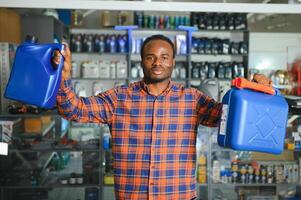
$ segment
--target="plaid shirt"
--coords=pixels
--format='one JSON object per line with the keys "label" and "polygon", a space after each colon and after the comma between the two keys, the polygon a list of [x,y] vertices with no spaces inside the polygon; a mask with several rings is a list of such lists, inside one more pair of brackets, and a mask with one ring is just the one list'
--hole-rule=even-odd
{"label": "plaid shirt", "polygon": [[199,124],[207,126],[217,126],[221,112],[221,104],[216,102],[196,89],[192,88],[185,88],[181,85],[170,82],[166,90],[160,95],[154,96],[149,93],[147,86],[143,81],[132,83],[127,86],[119,86],[93,97],[79,98],[72,92],[71,80],[64,81],[64,86],[59,90],[57,98],[59,113],[68,120],[73,120],[79,122],[107,123],[111,129],[114,173],[115,195],[116,199],[135,199],[140,200],[147,199],[151,200],[156,199],[184,200],[196,197],[196,182],[195,175],[196,153],[196,140],[197,128]]}

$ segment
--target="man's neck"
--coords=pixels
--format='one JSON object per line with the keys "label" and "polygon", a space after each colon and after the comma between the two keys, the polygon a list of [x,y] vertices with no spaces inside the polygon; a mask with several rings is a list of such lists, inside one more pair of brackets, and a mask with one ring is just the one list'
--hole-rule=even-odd
{"label": "man's neck", "polygon": [[148,88],[149,93],[155,96],[157,96],[163,93],[164,90],[166,90],[169,84],[170,80],[168,79],[166,80],[165,80],[161,82],[151,82],[145,81],[146,84]]}

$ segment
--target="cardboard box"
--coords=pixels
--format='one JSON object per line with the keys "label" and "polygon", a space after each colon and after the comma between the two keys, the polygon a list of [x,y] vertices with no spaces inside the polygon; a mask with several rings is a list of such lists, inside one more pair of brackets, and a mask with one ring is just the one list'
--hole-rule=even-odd
{"label": "cardboard box", "polygon": [[21,132],[23,130],[22,123],[22,119],[20,118],[0,118],[0,141],[9,143],[10,141],[11,143],[12,134],[15,133]]}
{"label": "cardboard box", "polygon": [[43,123],[41,118],[25,118],[24,121],[24,128],[26,133],[35,133],[40,134],[42,131]]}
{"label": "cardboard box", "polygon": [[295,160],[294,156],[294,152],[292,151],[283,151],[280,155],[276,155],[272,154],[257,152],[252,152],[252,160],[257,161],[293,161]]}
{"label": "cardboard box", "polygon": [[[17,45],[9,43],[0,43],[0,111],[4,113],[8,112],[8,105],[15,101],[13,101],[4,97],[4,93],[9,79],[11,70],[13,63],[17,46]],[[0,31],[1,33],[1,29]]]}
{"label": "cardboard box", "polygon": [[21,28],[20,17],[18,13],[12,10],[4,8],[0,8],[0,42],[8,42],[20,44],[21,40]]}

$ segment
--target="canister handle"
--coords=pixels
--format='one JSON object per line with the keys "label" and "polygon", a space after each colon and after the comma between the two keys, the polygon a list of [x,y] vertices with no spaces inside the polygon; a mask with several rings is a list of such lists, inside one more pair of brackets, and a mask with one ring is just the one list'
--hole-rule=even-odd
{"label": "canister handle", "polygon": [[254,82],[248,81],[248,80],[244,78],[239,77],[232,80],[232,84],[231,85],[237,88],[241,89],[245,88],[250,89],[261,92],[273,95],[277,94],[276,93],[274,88],[261,84],[256,83]]}

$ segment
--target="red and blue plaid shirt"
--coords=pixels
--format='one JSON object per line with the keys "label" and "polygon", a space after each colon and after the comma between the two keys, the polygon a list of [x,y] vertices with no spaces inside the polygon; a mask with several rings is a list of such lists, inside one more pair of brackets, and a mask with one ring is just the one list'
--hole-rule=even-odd
{"label": "red and blue plaid shirt", "polygon": [[93,97],[79,98],[75,95],[71,86],[71,80],[67,80],[63,85],[59,91],[57,97],[59,113],[67,119],[79,122],[105,123],[109,125],[112,137],[112,149],[114,160],[113,164],[114,168],[115,195],[116,199],[134,199],[141,200],[146,199],[175,200],[179,199],[184,200],[196,197],[196,182],[195,175],[196,153],[196,140],[197,128],[199,124],[207,126],[217,126],[221,112],[221,104],[216,102],[196,89],[192,88],[186,88],[182,85],[171,82],[161,95],[155,96],[150,94],[146,85],[143,81],[132,83],[127,86],[119,86]]}

